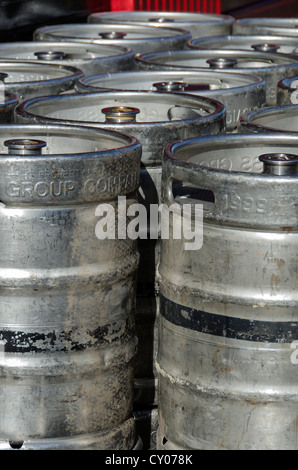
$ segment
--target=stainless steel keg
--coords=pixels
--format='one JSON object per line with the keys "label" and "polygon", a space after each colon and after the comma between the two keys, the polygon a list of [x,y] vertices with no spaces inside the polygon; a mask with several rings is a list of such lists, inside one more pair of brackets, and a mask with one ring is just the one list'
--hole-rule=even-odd
{"label": "stainless steel keg", "polygon": [[105,41],[94,44],[81,44],[73,42],[61,41],[23,41],[19,42],[14,42],[0,43],[0,57],[7,60],[16,59],[21,61],[25,60],[50,63],[61,65],[66,65],[77,68],[83,71],[85,75],[90,75],[98,73],[131,70],[134,68],[134,60],[135,54],[132,50],[120,45],[107,45]]}
{"label": "stainless steel keg", "polygon": [[164,11],[116,11],[112,12],[100,12],[89,15],[88,19],[88,23],[95,23],[104,24],[108,23],[117,24],[121,23],[122,25],[131,24],[147,25],[156,24],[164,26],[171,26],[181,28],[190,31],[192,37],[200,37],[218,34],[230,34],[232,30],[232,26],[234,19],[232,16],[207,13]]}
{"label": "stainless steel keg", "polygon": [[146,26],[126,24],[99,24],[101,25],[82,23],[84,24],[67,24],[48,26],[38,28],[34,33],[33,38],[39,41],[73,41],[82,43],[93,44],[99,42],[102,44],[104,42],[108,45],[120,45],[130,48],[136,53],[150,52],[171,49],[183,49],[191,38],[189,31],[179,28],[153,26]]}
{"label": "stainless steel keg", "polygon": [[41,63],[26,61],[11,60],[0,59],[0,85],[4,87],[4,91],[10,93],[15,94],[18,98],[23,100],[38,96],[44,96],[53,95],[73,89],[76,80],[83,76],[83,72],[79,69],[69,66]]}
{"label": "stainless steel keg", "polygon": [[[174,94],[158,92],[124,91],[110,91],[94,93],[62,95],[54,97],[32,99],[20,104],[16,111],[16,119],[20,122],[89,125],[118,131],[135,136],[142,143],[142,157],[140,177],[139,203],[146,209],[149,219],[151,206],[160,205],[161,161],[163,151],[167,144],[190,137],[205,134],[215,134],[225,131],[225,110],[223,104],[205,97],[183,94]],[[148,235],[146,228],[139,241],[140,263],[138,274],[136,326],[140,340],[139,352],[136,359],[135,403],[139,405],[155,405],[157,400],[156,372],[154,364],[158,310],[158,288],[156,280],[156,268],[159,258],[160,247],[157,228],[152,221],[154,235]]]}
{"label": "stainless steel keg", "polygon": [[132,414],[133,396],[133,363],[136,351],[135,316],[135,278],[138,262],[136,242],[128,238],[123,239],[101,238],[97,226],[101,213],[109,209],[108,223],[116,220],[120,196],[125,198],[125,208],[136,202],[136,191],[139,181],[141,146],[135,138],[104,130],[78,126],[13,124],[0,126],[1,173],[0,178],[1,299],[0,308],[0,422],[0,449],[45,450],[131,450],[136,444],[135,422]]}
{"label": "stainless steel keg", "polygon": [[18,100],[17,96],[11,93],[6,92],[4,89],[4,85],[2,81],[1,80],[1,73],[0,76],[0,124],[8,124],[13,122],[14,118],[14,110],[17,104],[18,104]]}
{"label": "stainless steel keg", "polygon": [[277,105],[281,106],[284,105],[294,104],[298,104],[298,91],[297,93],[298,85],[298,75],[296,76],[282,79],[278,82],[277,87]]}
{"label": "stainless steel keg", "polygon": [[[184,212],[183,222],[191,223],[197,247],[185,249],[189,236],[163,238],[159,271],[160,283],[160,329],[157,365],[159,376],[159,427],[157,441],[157,449],[256,450],[297,449],[296,419],[298,410],[298,368],[297,265],[298,222],[297,201],[298,175],[298,137],[288,134],[231,134],[190,139],[167,146],[163,162],[162,197],[168,208],[175,206],[178,215]],[[168,231],[171,235],[175,214],[174,210]]]}
{"label": "stainless steel keg", "polygon": [[85,77],[77,81],[75,88],[80,92],[90,92],[108,90],[137,90],[152,91],[156,90],[170,92],[178,92],[189,93],[208,97],[219,101],[224,104],[226,111],[226,124],[228,132],[234,130],[240,117],[248,112],[265,106],[266,98],[265,81],[256,76],[233,73],[226,74],[225,72],[216,70],[211,74],[205,70],[188,71],[184,70],[179,72],[177,71],[158,70],[154,71],[142,71],[111,73]]}
{"label": "stainless steel keg", "polygon": [[297,58],[291,54],[273,53],[239,50],[192,50],[173,51],[164,51],[153,53],[140,54],[135,58],[139,68],[146,70],[158,70],[162,69],[173,70],[195,70],[199,68],[206,68],[214,70],[223,70],[227,72],[236,72],[257,75],[266,81],[266,101],[267,105],[276,105],[277,85],[278,81],[283,78],[295,75],[298,67]]}
{"label": "stainless steel keg", "polygon": [[195,38],[188,42],[188,47],[196,49],[232,49],[251,50],[265,52],[275,52],[291,54],[295,53],[298,54],[298,45],[297,38],[284,36],[260,34],[256,34],[253,32],[250,34],[239,34],[222,36],[202,37]]}
{"label": "stainless steel keg", "polygon": [[269,107],[249,113],[246,117],[241,117],[239,121],[239,128],[241,132],[268,133],[272,132],[298,134],[298,109],[297,105],[285,105],[283,106]]}
{"label": "stainless steel keg", "polygon": [[273,35],[288,36],[297,37],[298,33],[297,27],[298,25],[298,18],[279,18],[261,17],[259,18],[247,18],[235,20],[232,26],[233,34],[258,34]]}

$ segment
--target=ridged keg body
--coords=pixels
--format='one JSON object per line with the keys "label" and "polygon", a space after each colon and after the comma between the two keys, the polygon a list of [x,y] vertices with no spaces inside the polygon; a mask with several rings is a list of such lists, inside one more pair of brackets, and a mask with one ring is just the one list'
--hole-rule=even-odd
{"label": "ridged keg body", "polygon": [[[209,98],[189,95],[154,92],[118,91],[76,94],[30,100],[22,104],[15,113],[20,122],[33,122],[74,124],[98,126],[135,136],[142,143],[142,156],[140,176],[139,202],[146,210],[150,221],[150,206],[160,204],[161,166],[162,153],[167,144],[189,137],[204,134],[214,134],[225,132],[225,110],[222,104]],[[156,329],[156,321],[159,309],[158,286],[156,276],[156,267],[159,259],[160,247],[157,228],[156,237],[149,235],[149,222],[145,236],[139,240],[140,264],[138,269],[136,326],[138,331],[139,343],[139,350],[136,362],[136,378],[135,401],[141,404],[157,404],[156,387],[155,355],[157,334]],[[112,107],[139,109],[135,122],[110,122],[100,110]]]}
{"label": "ridged keg body", "polygon": [[74,67],[80,69],[85,75],[89,75],[97,73],[131,70],[134,68],[134,61],[135,53],[129,48],[118,45],[108,45],[106,42],[94,44],[81,44],[73,42],[61,41],[18,41],[16,42],[4,42],[0,44],[0,55],[1,59],[11,60],[16,59],[22,61],[27,60],[31,62],[44,62],[51,64]]}
{"label": "ridged keg body", "polygon": [[162,26],[168,26],[180,28],[190,31],[192,37],[199,37],[222,34],[230,34],[234,20],[233,16],[207,13],[184,12],[182,11],[177,12],[173,11],[115,11],[113,12],[103,12],[90,14],[88,18],[88,23],[107,24],[105,23],[123,24],[139,24],[143,25],[158,24]]}
{"label": "ridged keg body", "polygon": [[[160,270],[160,332],[157,365],[159,376],[159,426],[157,442],[158,449],[237,450],[272,450],[297,448],[296,418],[298,410],[297,311],[298,222],[297,203],[298,174],[296,162],[293,175],[283,176],[267,173],[258,157],[262,154],[296,154],[298,146],[298,140],[296,136],[277,134],[258,135],[248,134],[222,136],[209,136],[188,140],[168,146],[164,158],[162,189],[163,200],[167,205],[192,203],[204,207],[202,220],[197,218],[196,234],[203,237],[197,250],[185,249],[186,238],[162,239]],[[191,222],[195,223],[193,207]]]}
{"label": "ridged keg body", "polygon": [[297,58],[292,54],[272,53],[231,49],[207,50],[198,50],[190,49],[178,51],[164,51],[153,53],[140,54],[136,58],[136,62],[139,69],[146,70],[159,70],[163,69],[170,70],[196,70],[202,68],[210,70],[223,70],[228,73],[234,72],[257,75],[266,81],[266,105],[276,105],[277,95],[277,83],[284,78],[296,75],[297,65]]}
{"label": "ridged keg body", "polygon": [[[128,239],[99,239],[96,229],[101,209],[108,204],[117,211],[119,196],[126,196],[126,206],[136,202],[136,190],[138,186],[141,146],[137,140],[117,133],[74,126],[13,125],[0,127],[1,171],[0,237],[1,241],[0,365],[0,448],[30,450],[85,450],[132,449],[136,443],[135,423],[132,415],[133,397],[133,366],[137,342],[135,331],[135,278],[139,258],[135,241]],[[43,141],[46,145],[34,154],[35,141]],[[9,148],[4,143],[9,139]]]}
{"label": "ridged keg body", "polygon": [[35,40],[42,41],[70,41],[82,43],[92,44],[105,41],[107,45],[120,45],[130,48],[136,53],[140,53],[148,51],[158,51],[170,49],[183,49],[191,38],[189,31],[179,28],[153,26],[146,26],[126,24],[103,24],[97,25],[84,23],[82,24],[71,24],[47,26],[39,28],[35,31],[33,36]]}
{"label": "ridged keg body", "polygon": [[21,100],[23,100],[38,96],[56,95],[65,91],[72,90],[76,81],[84,75],[81,70],[74,67],[64,65],[30,62],[31,61],[12,60],[0,59],[0,73],[4,75],[4,91],[15,95]]}
{"label": "ridged keg body", "polygon": [[118,90],[127,90],[150,91],[158,90],[175,91],[209,97],[223,103],[226,109],[226,122],[227,130],[234,130],[240,117],[250,111],[258,109],[265,105],[266,98],[265,81],[258,77],[249,75],[225,73],[224,71],[213,71],[211,75],[207,70],[193,71],[169,71],[165,70],[147,71],[135,71],[104,74],[84,77],[76,82],[76,89],[80,92],[88,92]]}

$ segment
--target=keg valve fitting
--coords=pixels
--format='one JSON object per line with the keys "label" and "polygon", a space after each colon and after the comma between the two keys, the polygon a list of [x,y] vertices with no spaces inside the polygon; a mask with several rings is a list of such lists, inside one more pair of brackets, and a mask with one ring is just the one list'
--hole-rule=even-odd
{"label": "keg valve fitting", "polygon": [[42,149],[48,144],[44,141],[35,139],[28,139],[14,139],[6,140],[4,143],[5,146],[8,147],[8,154],[13,155],[41,155]]}
{"label": "keg valve fitting", "polygon": [[136,122],[136,115],[141,111],[137,108],[125,106],[113,106],[115,107],[110,107],[104,108],[101,110],[103,114],[105,114],[106,118],[106,122],[113,123],[117,123]]}
{"label": "keg valve fitting", "polygon": [[217,57],[219,58],[213,58],[209,59],[208,58],[206,62],[209,64],[210,68],[215,69],[224,69],[233,68],[237,63],[238,62],[237,59],[228,58],[224,57],[223,58]]}
{"label": "keg valve fitting", "polygon": [[259,157],[259,159],[264,165],[263,169],[263,173],[279,176],[285,176],[298,173],[298,155],[293,154],[277,153],[273,153],[271,154],[264,154]]}
{"label": "keg valve fitting", "polygon": [[34,53],[34,55],[38,58],[36,59],[48,61],[55,60],[59,60],[64,59],[66,55],[64,52],[60,51],[39,51]]}
{"label": "keg valve fitting", "polygon": [[153,86],[159,91],[167,91],[171,92],[180,91],[184,91],[188,84],[183,82],[167,82],[163,81],[165,82],[157,82],[153,83]]}

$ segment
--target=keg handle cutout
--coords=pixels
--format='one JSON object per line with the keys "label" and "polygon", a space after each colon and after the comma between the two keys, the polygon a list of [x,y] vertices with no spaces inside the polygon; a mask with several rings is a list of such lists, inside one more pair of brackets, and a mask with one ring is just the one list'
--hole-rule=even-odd
{"label": "keg handle cutout", "polygon": [[122,39],[128,34],[125,32],[111,31],[109,32],[104,32],[98,33],[99,36],[104,39],[108,39],[113,40],[117,39]]}
{"label": "keg handle cutout", "polygon": [[215,204],[215,196],[212,190],[200,187],[194,184],[183,181],[177,179],[171,178],[168,183],[168,189],[167,193],[170,202],[174,203],[185,204],[203,204],[203,212],[211,212]]}

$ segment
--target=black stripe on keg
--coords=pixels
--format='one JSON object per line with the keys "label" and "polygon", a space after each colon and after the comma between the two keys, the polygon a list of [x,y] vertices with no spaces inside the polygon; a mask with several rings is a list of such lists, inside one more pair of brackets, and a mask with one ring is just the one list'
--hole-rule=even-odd
{"label": "black stripe on keg", "polygon": [[222,337],[241,340],[258,342],[285,343],[290,343],[298,338],[298,323],[292,321],[284,322],[262,321],[244,319],[226,316],[199,310],[178,304],[160,295],[160,311],[162,316],[168,321],[177,326],[207,334]]}

